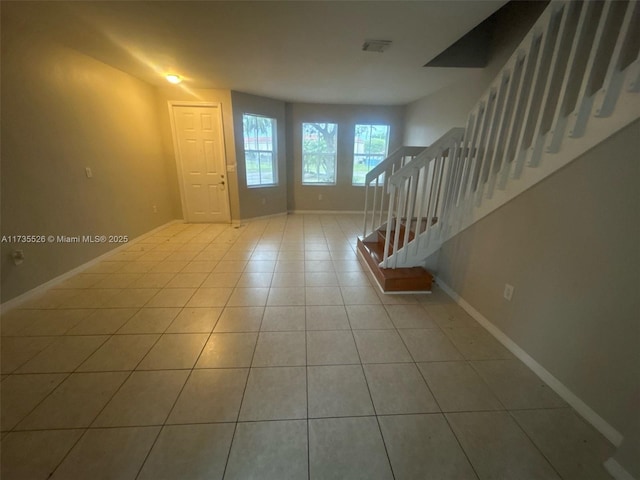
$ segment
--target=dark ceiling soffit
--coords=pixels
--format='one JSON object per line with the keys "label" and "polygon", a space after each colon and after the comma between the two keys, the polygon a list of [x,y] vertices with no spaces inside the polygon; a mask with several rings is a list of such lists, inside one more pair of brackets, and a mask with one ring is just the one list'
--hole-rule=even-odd
{"label": "dark ceiling soffit", "polygon": [[489,61],[491,52],[491,42],[496,21],[496,12],[490,16],[434,58],[423,67],[469,68],[482,68],[486,67]]}

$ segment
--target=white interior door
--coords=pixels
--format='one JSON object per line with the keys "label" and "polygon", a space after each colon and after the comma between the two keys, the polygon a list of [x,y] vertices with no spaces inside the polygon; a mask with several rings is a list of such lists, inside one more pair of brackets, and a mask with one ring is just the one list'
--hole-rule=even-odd
{"label": "white interior door", "polygon": [[186,222],[229,222],[230,218],[223,136],[222,116],[220,106],[196,106],[172,105],[172,111],[178,168],[181,179],[183,209]]}

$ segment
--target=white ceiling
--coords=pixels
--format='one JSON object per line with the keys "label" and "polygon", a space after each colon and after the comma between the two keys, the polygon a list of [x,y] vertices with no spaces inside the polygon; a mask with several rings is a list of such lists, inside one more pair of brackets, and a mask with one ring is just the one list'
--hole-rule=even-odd
{"label": "white ceiling", "polygon": [[[353,104],[406,104],[474,73],[469,69],[423,68],[425,64],[504,4],[506,0],[449,1],[262,1],[192,2],[188,1],[142,2],[38,2],[2,3],[3,21],[24,21],[73,48],[155,85],[167,85],[163,75],[170,72],[181,74],[190,88],[226,88],[290,101]],[[361,47],[365,39],[393,40],[393,45],[384,53],[362,52]]]}

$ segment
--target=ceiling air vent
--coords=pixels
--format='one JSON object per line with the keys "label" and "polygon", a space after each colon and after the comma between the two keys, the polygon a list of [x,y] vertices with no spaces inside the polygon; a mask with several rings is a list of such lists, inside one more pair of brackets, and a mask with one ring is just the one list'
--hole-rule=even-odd
{"label": "ceiling air vent", "polygon": [[365,40],[364,45],[363,43],[362,50],[364,51],[382,53],[391,45],[392,41],[388,40]]}

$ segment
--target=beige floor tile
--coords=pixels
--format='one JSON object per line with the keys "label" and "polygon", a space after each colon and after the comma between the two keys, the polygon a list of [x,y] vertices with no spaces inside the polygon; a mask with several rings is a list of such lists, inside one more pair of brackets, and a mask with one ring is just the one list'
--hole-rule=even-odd
{"label": "beige floor tile", "polygon": [[[141,277],[141,274],[137,273],[113,273],[105,276],[101,281],[97,282],[94,286],[97,288],[124,288],[128,287],[135,281]],[[122,272],[122,268],[118,271]]]}
{"label": "beige floor tile", "polygon": [[334,266],[331,261],[321,260],[306,260],[306,254],[305,256],[305,260],[304,264],[305,272],[335,272]]}
{"label": "beige floor tile", "polygon": [[239,411],[248,375],[249,369],[200,369],[192,372],[179,397],[167,421],[168,424],[206,423],[219,422],[233,422],[237,421]]}
{"label": "beige floor tile", "polygon": [[440,406],[443,412],[496,410],[503,409],[502,405],[489,389],[486,384],[467,362],[433,362],[431,363],[420,363],[418,366]]}
{"label": "beige floor tile", "polygon": [[232,292],[232,288],[206,288],[202,287],[202,288],[197,289],[187,304],[188,307],[224,307],[226,304]]}
{"label": "beige floor tile", "polygon": [[267,305],[272,306],[286,306],[305,305],[305,289],[302,287],[289,287],[275,288],[271,287],[268,298]]}
{"label": "beige floor tile", "polygon": [[312,306],[313,305],[343,305],[344,301],[339,287],[305,287],[306,295],[306,305]]}
{"label": "beige floor tile", "polygon": [[244,272],[266,272],[273,273],[275,270],[275,266],[276,260],[252,260],[247,263]]}
{"label": "beige floor tile", "polygon": [[218,307],[211,307],[207,308],[184,308],[171,324],[166,331],[168,333],[210,333],[215,326],[222,312],[222,308]]}
{"label": "beige floor tile", "polygon": [[347,286],[351,287],[356,286],[372,286],[371,282],[366,274],[361,272],[355,271],[357,272],[336,272],[337,279],[340,286]]}
{"label": "beige floor tile", "polygon": [[377,415],[439,412],[439,408],[420,373],[414,364],[377,364],[373,365],[365,365],[364,369],[373,400]]}
{"label": "beige floor tile", "polygon": [[251,479],[272,480],[292,480],[308,478],[307,426],[305,421],[260,422],[242,423],[238,425],[231,449],[225,479],[230,480],[244,480]]}
{"label": "beige floor tile", "polygon": [[253,355],[258,335],[257,333],[214,333],[210,337],[206,344],[204,349],[196,364],[196,368],[216,368],[249,367],[251,364]]}
{"label": "beige floor tile", "polygon": [[240,412],[239,421],[247,421],[290,419],[303,419],[307,417],[307,402],[306,371],[305,367],[273,367],[269,368],[251,368],[248,381]]}
{"label": "beige floor tile", "polygon": [[16,373],[45,373],[72,372],[107,340],[108,336],[67,336],[65,337],[58,337],[47,347],[18,369]]}
{"label": "beige floor tile", "polygon": [[430,318],[424,308],[419,305],[387,305],[386,308],[390,318],[394,324],[398,329],[405,328],[414,328],[427,329],[432,328],[434,329],[438,328],[437,324]]}
{"label": "beige floor tile", "polygon": [[190,261],[180,273],[206,273],[208,274],[212,272],[218,262],[216,261]]}
{"label": "beige floor tile", "polygon": [[216,266],[213,271],[215,273],[224,273],[239,272],[243,272],[247,264],[246,260],[226,260],[222,259]]}
{"label": "beige floor tile", "polygon": [[19,430],[73,428],[88,427],[120,386],[126,379],[129,374],[124,372],[106,372],[104,373],[76,373],[71,375],[15,428]]}
{"label": "beige floor tile", "polygon": [[305,284],[305,272],[274,272],[271,285],[272,288],[293,287],[303,287]]}
{"label": "beige floor tile", "polygon": [[494,338],[481,327],[471,327],[451,328],[447,327],[442,330],[467,360],[513,359],[513,355]]}
{"label": "beige floor tile", "polygon": [[439,414],[429,414],[427,415],[403,415],[383,416],[379,417],[379,421],[396,480],[397,479],[476,480],[477,477],[443,416]]}
{"label": "beige floor tile", "polygon": [[345,308],[346,307],[340,305],[338,306],[306,306],[306,326],[307,330],[347,330],[350,328]]}
{"label": "beige floor tile", "polygon": [[353,333],[362,363],[382,363],[405,362],[412,362],[413,360],[397,332],[390,330],[356,330]]}
{"label": "beige floor tile", "polygon": [[307,361],[309,365],[359,364],[360,360],[351,331],[307,331]]}
{"label": "beige floor tile", "polygon": [[83,430],[56,430],[25,432],[13,432],[2,439],[2,458],[0,476],[3,480],[47,480],[52,472],[82,435]]}
{"label": "beige floor tile", "polygon": [[160,337],[160,335],[147,334],[138,334],[136,335],[115,335],[111,337],[94,353],[83,363],[78,367],[77,371],[81,372],[98,371],[127,371],[134,370],[139,363]]}
{"label": "beige floor tile", "polygon": [[236,285],[237,288],[266,288],[268,289],[271,285],[273,274],[272,272],[246,272],[241,274],[241,276]]}
{"label": "beige floor tile", "polygon": [[264,313],[261,326],[261,331],[301,331],[305,330],[305,306],[288,306],[286,307],[266,307]]}
{"label": "beige floor tile", "polygon": [[14,426],[28,414],[49,394],[66,378],[66,374],[32,374],[28,375],[12,375],[2,381],[0,409],[1,413],[0,420],[0,426],[3,431],[11,430]]}
{"label": "beige floor tile", "polygon": [[309,457],[311,478],[320,478],[381,480],[394,479],[390,467],[381,435],[375,417],[361,417],[356,418],[314,419],[309,421]]}
{"label": "beige floor tile", "polygon": [[360,329],[396,329],[389,317],[385,308],[381,305],[347,305],[346,310],[351,328],[355,330]]}
{"label": "beige floor tile", "polygon": [[314,418],[370,415],[374,414],[373,406],[363,371],[361,365],[337,365],[335,366],[317,366],[308,368],[308,387],[309,417]]}
{"label": "beige floor tile", "polygon": [[138,427],[136,428],[113,428],[88,430],[50,479],[54,480],[83,479],[101,480],[114,479],[122,480],[135,478],[161,427]]}
{"label": "beige floor tile", "polygon": [[21,334],[19,333],[32,324],[42,313],[47,311],[31,309],[14,309],[0,315],[0,334],[3,336],[15,336]]}
{"label": "beige floor tile", "polygon": [[261,332],[258,337],[252,366],[257,367],[290,366],[302,366],[306,365],[306,359],[305,336],[304,332]]}
{"label": "beige floor tile", "polygon": [[275,262],[278,258],[278,251],[264,251],[256,249],[251,255],[250,261],[260,260],[258,261],[273,261]]}
{"label": "beige floor tile", "polygon": [[227,303],[227,306],[265,306],[269,292],[269,288],[235,288],[232,293]]}
{"label": "beige floor tile", "polygon": [[507,412],[468,412],[466,413],[447,413],[446,417],[467,456],[480,478],[531,479],[560,479],[550,465]]}
{"label": "beige floor tile", "polygon": [[163,428],[140,473],[138,480],[163,480],[176,479],[205,480],[222,480],[229,451],[235,428],[234,424],[209,424],[205,425],[168,425]]}
{"label": "beige floor tile", "polygon": [[226,307],[222,313],[214,329],[215,333],[232,332],[259,332],[264,312],[264,307]]}
{"label": "beige floor tile", "polygon": [[118,330],[117,334],[145,334],[162,333],[167,329],[174,319],[180,312],[181,308],[145,308],[141,309],[125,324]]}
{"label": "beige floor tile", "polygon": [[0,365],[2,374],[11,373],[49,346],[57,337],[2,337],[0,350],[1,358]]}
{"label": "beige floor tile", "polygon": [[439,326],[443,328],[447,327],[451,328],[472,327],[478,327],[477,322],[460,307],[455,304],[425,304],[424,307],[428,314]]}
{"label": "beige floor tile", "polygon": [[166,288],[196,288],[200,287],[208,275],[207,273],[186,273],[182,272],[177,274],[170,280],[166,286]]}
{"label": "beige floor tile", "polygon": [[305,262],[302,260],[277,260],[275,267],[275,272],[292,273],[298,272],[305,273]]}
{"label": "beige floor tile", "polygon": [[413,358],[415,362],[432,361],[442,361],[463,360],[463,357],[446,336],[439,328],[433,329],[400,329],[398,331]]}
{"label": "beige floor tile", "polygon": [[523,410],[512,412],[516,420],[534,443],[551,463],[562,478],[588,480],[607,480],[611,478],[602,464],[615,453],[615,447],[571,409],[565,409],[555,409]]}
{"label": "beige floor tile", "polygon": [[342,296],[344,300],[345,305],[355,305],[378,304],[382,304],[374,288],[369,286],[350,286],[348,287],[342,286],[341,289]]}
{"label": "beige floor tile", "polygon": [[137,313],[138,308],[106,308],[104,309],[97,309],[92,313],[80,321],[66,333],[69,335],[101,335],[112,334],[119,330],[130,318]]}
{"label": "beige floor tile", "polygon": [[166,419],[189,375],[189,371],[183,370],[165,370],[161,371],[139,371],[133,372],[93,423],[91,427],[139,426],[152,425],[162,425]]}
{"label": "beige floor tile", "polygon": [[103,306],[114,308],[139,307],[143,306],[153,298],[160,290],[156,289],[127,288],[103,302]]}
{"label": "beige floor tile", "polygon": [[493,360],[472,362],[473,367],[485,381],[507,409],[545,408],[563,407],[567,404],[548,386],[519,360]]}
{"label": "beige floor tile", "polygon": [[164,260],[153,267],[152,272],[163,273],[177,273],[184,269],[189,262],[187,261],[170,261]]}
{"label": "beige floor tile", "polygon": [[231,288],[235,287],[243,273],[239,272],[219,273],[212,272],[205,280],[201,286],[203,288]]}
{"label": "beige floor tile", "polygon": [[214,305],[196,305],[189,301],[204,289],[186,288],[163,288],[162,290],[158,291],[156,295],[145,304],[146,307],[184,307],[189,302],[191,306],[216,306]]}
{"label": "beige floor tile", "polygon": [[[148,258],[145,258],[148,253],[145,253],[135,261],[127,263],[117,272],[120,273],[134,273],[140,276],[151,271],[159,262]],[[131,284],[127,286],[132,288],[132,285],[136,283],[137,279]]]}
{"label": "beige floor tile", "polygon": [[159,273],[149,272],[141,276],[135,281],[131,284],[130,288],[157,288],[159,289],[165,287],[170,280],[175,276],[175,273]]}
{"label": "beige floor tile", "polygon": [[338,278],[334,272],[306,272],[304,285],[311,287],[319,287],[334,286],[338,286]]}
{"label": "beige floor tile", "polygon": [[95,312],[100,311],[96,309],[58,309],[56,310],[30,310],[29,321],[27,325],[18,333],[23,336],[38,336],[63,335]]}
{"label": "beige floor tile", "polygon": [[208,338],[209,334],[164,334],[153,347],[142,361],[137,368],[141,370],[189,369],[193,368]]}

